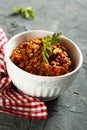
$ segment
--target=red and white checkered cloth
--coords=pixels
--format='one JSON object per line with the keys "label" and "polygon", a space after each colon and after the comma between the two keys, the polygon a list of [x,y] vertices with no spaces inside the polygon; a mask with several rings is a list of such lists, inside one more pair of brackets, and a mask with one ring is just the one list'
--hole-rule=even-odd
{"label": "red and white checkered cloth", "polygon": [[5,34],[1,28],[0,29],[0,112],[5,112],[13,115],[16,116],[27,118],[36,119],[42,119],[47,118],[47,108],[44,102],[43,102],[36,98],[28,96],[15,90],[12,86],[12,84],[11,80],[8,75],[7,73],[5,64],[4,59],[4,46],[7,42],[7,39]]}

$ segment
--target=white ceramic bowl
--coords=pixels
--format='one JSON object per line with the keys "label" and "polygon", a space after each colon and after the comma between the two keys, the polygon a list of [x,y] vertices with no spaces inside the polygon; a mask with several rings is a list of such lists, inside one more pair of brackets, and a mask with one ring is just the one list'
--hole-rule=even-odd
{"label": "white ceramic bowl", "polygon": [[12,37],[6,45],[5,50],[5,59],[8,73],[12,81],[17,88],[24,93],[35,97],[41,98],[45,100],[50,100],[55,98],[64,93],[64,92],[71,84],[75,78],[78,73],[83,61],[83,57],[81,52],[77,45],[74,42],[67,38],[63,36],[61,36],[60,41],[60,43],[64,45],[64,46],[68,48],[70,56],[72,57],[74,64],[74,70],[71,72],[67,74],[60,76],[48,77],[50,76],[40,76],[31,74],[19,68],[13,63],[12,62],[9,58],[13,49],[17,47],[18,45],[19,44],[24,41],[28,41],[30,37],[31,38],[42,37],[49,35],[51,35],[55,32],[44,31],[40,30],[32,30],[24,32],[23,32]]}

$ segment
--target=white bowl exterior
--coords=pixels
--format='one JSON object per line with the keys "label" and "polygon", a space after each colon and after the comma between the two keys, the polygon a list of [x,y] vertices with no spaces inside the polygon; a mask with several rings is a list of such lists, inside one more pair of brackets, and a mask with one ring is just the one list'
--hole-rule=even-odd
{"label": "white bowl exterior", "polygon": [[75,73],[72,75],[70,75],[65,77],[61,77],[57,78],[59,77],[51,78],[47,77],[45,78],[29,74],[26,76],[27,75],[22,73],[24,72],[20,72],[19,68],[14,69],[16,68],[14,68],[14,63],[13,65],[9,64],[7,64],[7,69],[10,76],[13,82],[18,89],[27,94],[33,96],[37,97],[41,97],[46,98],[55,97],[64,92],[71,84],[71,83],[75,77],[77,73]]}
{"label": "white bowl exterior", "polygon": [[[78,47],[70,40],[65,37],[61,37],[61,42],[63,41],[65,45],[66,46],[70,49],[72,54],[71,53],[72,58],[74,61],[76,65],[74,71],[71,72],[65,75],[61,76],[50,77],[46,76],[39,76],[31,74],[22,70],[13,64],[9,58],[13,49],[19,44],[24,41],[28,41],[32,36],[32,38],[39,37],[43,37],[47,35],[52,35],[53,32],[32,30],[31,31],[25,32],[17,35],[10,40],[6,46],[5,55],[6,62],[7,68],[8,73],[12,81],[17,88],[26,94],[37,97],[41,98],[52,99],[56,98],[58,95],[63,94],[64,91],[69,87],[76,76],[82,64],[83,59],[82,54]],[[67,44],[67,42],[69,44],[69,48]]]}

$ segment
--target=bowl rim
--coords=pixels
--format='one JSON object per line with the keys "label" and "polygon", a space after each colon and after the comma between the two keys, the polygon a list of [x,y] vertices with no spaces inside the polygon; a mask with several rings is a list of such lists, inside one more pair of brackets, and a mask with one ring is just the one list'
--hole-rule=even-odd
{"label": "bowl rim", "polygon": [[79,70],[82,65],[83,61],[83,57],[82,53],[80,49],[75,43],[75,42],[72,41],[72,40],[65,36],[64,35],[60,36],[60,37],[65,39],[71,42],[75,47],[79,53],[80,59],[80,61],[78,65],[75,69],[70,72],[63,75],[57,76],[43,76],[32,74],[28,72],[23,70],[14,64],[7,55],[7,49],[8,43],[9,45],[12,41],[13,40],[18,37],[20,36],[31,32],[31,33],[36,32],[42,32],[46,33],[44,32],[52,34],[55,32],[43,30],[28,30],[30,31],[25,31],[17,34],[15,35],[11,38],[10,39],[6,45],[5,46],[5,61],[7,65],[7,62],[11,62],[9,63],[15,66],[13,67],[15,67],[21,71],[22,72],[26,74],[29,74],[34,77],[43,78],[54,78],[52,79],[57,78],[61,78],[72,75],[73,74],[78,71],[79,71]]}

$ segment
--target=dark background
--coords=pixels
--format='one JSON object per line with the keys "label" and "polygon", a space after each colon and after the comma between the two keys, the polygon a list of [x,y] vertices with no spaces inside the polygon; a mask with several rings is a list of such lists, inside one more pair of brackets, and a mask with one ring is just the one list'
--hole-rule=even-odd
{"label": "dark background", "polygon": [[[49,111],[49,115],[48,119],[42,120],[37,120],[25,119],[17,117],[15,117],[11,115],[3,113],[0,113],[0,130],[87,130],[87,0],[16,0],[0,0],[0,27],[2,27],[6,33],[9,40],[13,35],[14,35],[20,32],[32,29],[35,30],[35,29],[42,30],[47,30],[57,32],[61,32],[66,36],[72,40],[78,45],[81,50],[83,54],[84,60],[83,65],[78,75],[72,85],[59,99],[55,99],[54,101],[47,102],[47,104]],[[22,18],[18,15],[12,15],[13,11],[13,7],[26,7],[31,6],[34,10],[35,16],[35,20],[29,20]]]}

